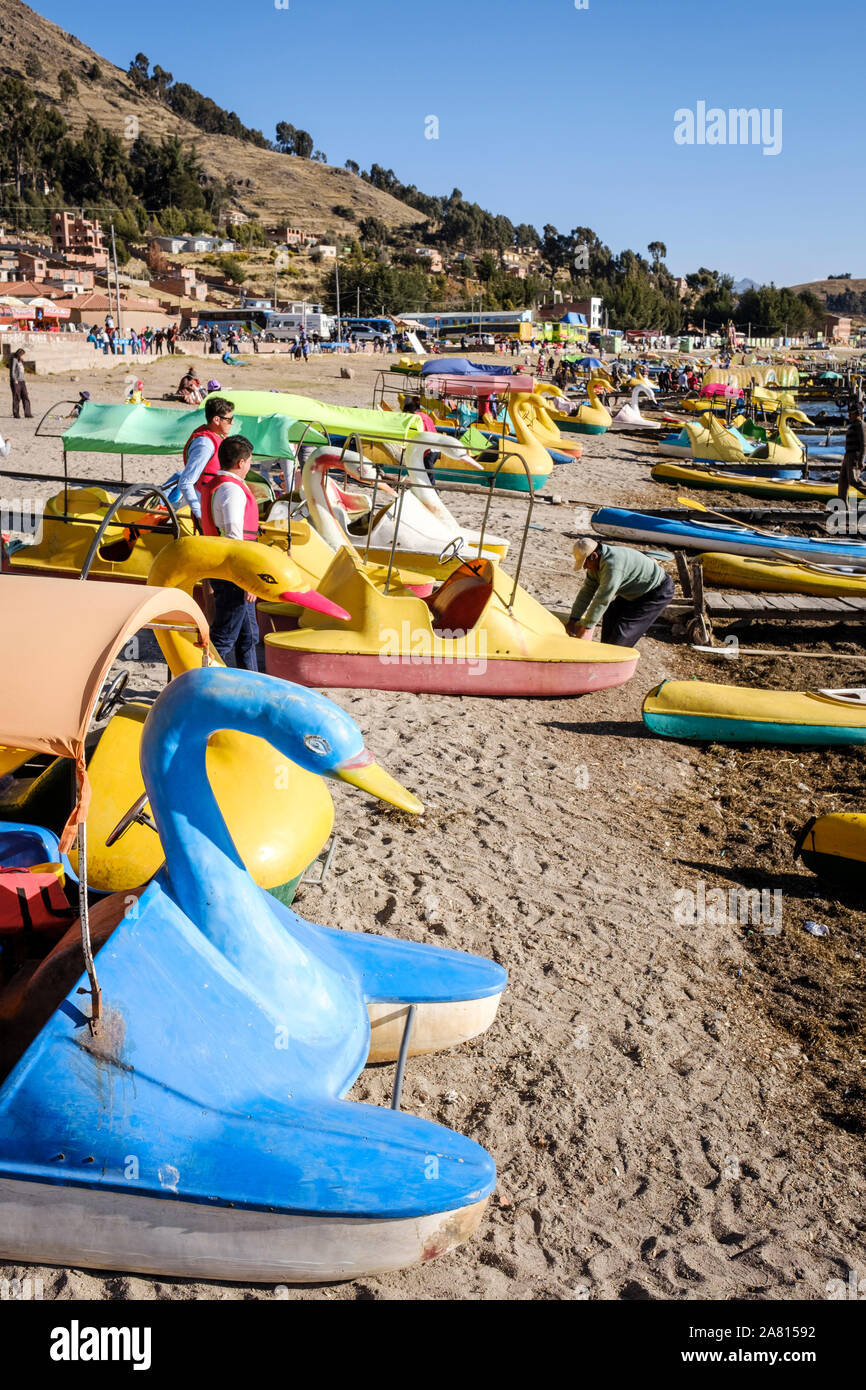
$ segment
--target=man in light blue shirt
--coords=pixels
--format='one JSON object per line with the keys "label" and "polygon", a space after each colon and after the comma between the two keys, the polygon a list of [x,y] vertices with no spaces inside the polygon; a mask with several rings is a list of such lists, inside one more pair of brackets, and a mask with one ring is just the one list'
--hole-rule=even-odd
{"label": "man in light blue shirt", "polygon": [[185,448],[183,469],[168,480],[165,486],[170,489],[169,496],[173,505],[187,505],[198,522],[201,518],[201,506],[197,483],[206,470],[215,473],[219,471],[218,454],[219,443],[231,433],[234,415],[234,407],[230,401],[217,396],[208,398],[205,404],[205,424],[193,432]]}

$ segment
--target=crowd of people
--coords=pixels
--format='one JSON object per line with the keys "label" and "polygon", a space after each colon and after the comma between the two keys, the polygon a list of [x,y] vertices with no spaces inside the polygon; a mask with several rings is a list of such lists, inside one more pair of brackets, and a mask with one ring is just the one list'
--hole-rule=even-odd
{"label": "crowd of people", "polygon": [[95,324],[91,326],[87,334],[87,340],[98,350],[116,354],[120,348],[128,346],[132,355],[160,355],[164,352],[175,354],[178,350],[177,343],[180,329],[176,323],[166,328],[160,327],[154,329],[148,325],[141,332],[131,327],[127,329],[123,338],[120,336],[113,316],[109,312],[102,325]]}

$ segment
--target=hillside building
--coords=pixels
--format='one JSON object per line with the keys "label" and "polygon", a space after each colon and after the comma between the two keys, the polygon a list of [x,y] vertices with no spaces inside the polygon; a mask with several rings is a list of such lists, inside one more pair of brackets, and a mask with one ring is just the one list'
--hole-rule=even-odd
{"label": "hillside building", "polygon": [[238,249],[236,241],[208,234],[197,234],[194,235],[158,236],[152,239],[166,254],[208,254],[218,252],[233,252]]}
{"label": "hillside building", "polygon": [[441,253],[435,248],[423,246],[416,246],[414,249],[415,256],[419,259],[425,260],[428,264],[428,268],[431,273],[439,273],[443,271],[443,259]]}
{"label": "hillside building", "polygon": [[315,234],[297,227],[283,226],[276,229],[276,239],[287,246],[298,247],[315,245],[317,238]]}
{"label": "hillside building", "polygon": [[66,259],[84,261],[95,269],[106,269],[108,264],[108,253],[105,247],[103,233],[99,222],[77,217],[64,211],[54,211],[51,215],[51,232],[53,251]]}
{"label": "hillside building", "polygon": [[544,322],[554,322],[561,321],[569,314],[580,315],[590,331],[600,331],[603,326],[603,299],[599,295],[586,298],[545,304],[539,307],[538,318]]}
{"label": "hillside building", "polygon": [[177,266],[171,268],[168,272],[151,279],[151,287],[157,291],[179,297],[184,297],[203,302],[207,296],[207,285],[198,281],[194,269],[190,266]]}
{"label": "hillside building", "polygon": [[850,316],[827,314],[824,321],[823,330],[823,336],[827,341],[843,345],[849,345],[852,329],[852,321]]}

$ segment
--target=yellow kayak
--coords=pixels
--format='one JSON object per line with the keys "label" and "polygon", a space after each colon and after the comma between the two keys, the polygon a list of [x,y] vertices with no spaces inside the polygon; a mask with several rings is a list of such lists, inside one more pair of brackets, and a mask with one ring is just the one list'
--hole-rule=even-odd
{"label": "yellow kayak", "polygon": [[[653,466],[650,476],[657,482],[706,490],[720,490],[762,498],[824,502],[838,496],[837,483],[800,479],[787,479],[764,477],[717,468],[666,462]],[[849,496],[859,499],[866,494],[853,488]]]}
{"label": "yellow kayak", "polygon": [[662,736],[711,742],[827,746],[866,743],[866,689],[790,692],[695,681],[665,681],[648,693],[643,704],[643,719],[649,730]]}
{"label": "yellow kayak", "polygon": [[795,858],[801,858],[805,866],[822,877],[841,882],[851,881],[861,884],[866,880],[866,815],[857,813],[831,813],[810,819],[799,833],[795,849]]}
{"label": "yellow kayak", "polygon": [[759,560],[723,553],[714,552],[699,555],[705,583],[713,587],[771,593],[788,593],[832,597],[866,596],[866,574],[851,572],[835,568],[792,563],[780,560]]}

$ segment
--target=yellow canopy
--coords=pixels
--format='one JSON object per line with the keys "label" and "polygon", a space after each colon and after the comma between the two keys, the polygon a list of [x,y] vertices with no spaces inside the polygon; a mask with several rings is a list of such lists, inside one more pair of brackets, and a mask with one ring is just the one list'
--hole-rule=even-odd
{"label": "yellow canopy", "polygon": [[84,742],[100,690],[113,661],[135,632],[153,623],[195,626],[205,650],[209,635],[208,623],[194,598],[177,589],[102,582],[83,582],[60,578],[2,575],[0,587],[0,744],[13,748],[75,759],[79,786],[79,799],[65,827],[60,846],[64,851],[70,847],[78,824],[87,816],[89,788],[85,765]]}

